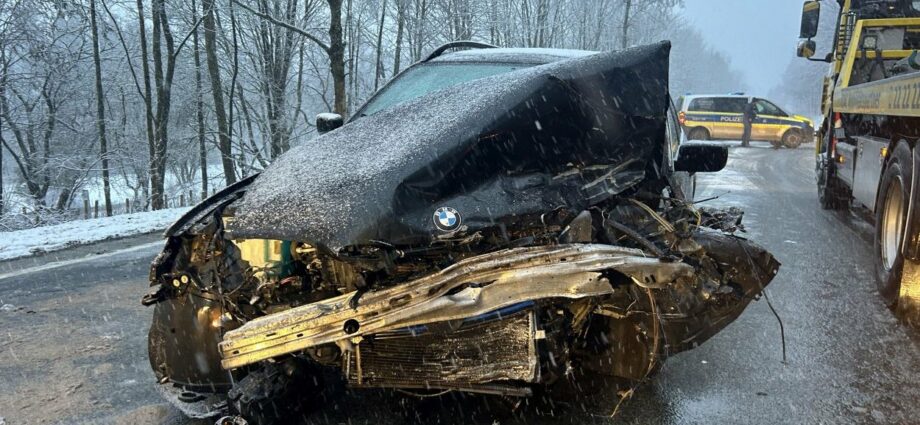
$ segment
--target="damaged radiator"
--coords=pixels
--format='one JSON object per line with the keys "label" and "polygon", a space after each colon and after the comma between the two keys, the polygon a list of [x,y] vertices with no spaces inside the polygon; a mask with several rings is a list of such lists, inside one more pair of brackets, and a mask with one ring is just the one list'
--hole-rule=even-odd
{"label": "damaged radiator", "polygon": [[496,385],[496,381],[512,384],[539,382],[539,373],[535,339],[535,320],[530,310],[503,319],[469,325],[454,331],[441,331],[429,325],[427,329],[417,327],[408,332],[379,334],[365,338],[343,359],[346,373],[350,386],[428,389],[463,389],[469,391],[510,393],[515,392],[513,386]]}

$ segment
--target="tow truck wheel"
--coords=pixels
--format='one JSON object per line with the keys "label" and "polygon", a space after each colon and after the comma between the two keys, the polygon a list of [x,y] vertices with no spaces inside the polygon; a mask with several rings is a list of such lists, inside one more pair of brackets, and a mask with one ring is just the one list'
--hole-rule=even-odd
{"label": "tow truck wheel", "polygon": [[705,141],[710,139],[709,131],[706,128],[698,127],[691,130],[688,136],[688,140],[700,140]]}
{"label": "tow truck wheel", "polygon": [[801,131],[794,129],[790,129],[783,134],[782,140],[782,144],[787,148],[791,149],[795,149],[799,147],[803,141],[803,137]]}
{"label": "tow truck wheel", "polygon": [[878,289],[885,303],[890,307],[895,307],[900,290],[900,283],[903,261],[900,248],[907,217],[907,209],[912,169],[910,149],[905,144],[899,144],[894,151],[882,178],[876,205],[875,240],[875,264]]}

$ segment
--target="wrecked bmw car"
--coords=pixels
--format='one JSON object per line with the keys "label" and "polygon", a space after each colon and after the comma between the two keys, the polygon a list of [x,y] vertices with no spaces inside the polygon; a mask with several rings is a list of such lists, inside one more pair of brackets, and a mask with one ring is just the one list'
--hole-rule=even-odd
{"label": "wrecked bmw car", "polygon": [[[225,408],[265,423],[272,397],[307,397],[311,388],[323,385],[320,370],[333,370],[351,387],[435,391],[456,391],[525,397],[576,370],[640,381],[656,371],[667,357],[699,345],[731,323],[774,277],[780,264],[761,247],[734,234],[740,226],[740,211],[701,210],[692,204],[693,173],[719,171],[728,160],[725,147],[681,142],[668,91],[668,42],[614,52],[579,55],[523,49],[476,49],[429,57],[425,73],[440,65],[464,77],[407,81],[414,67],[395,79],[347,124],[289,151],[259,175],[247,178],[198,205],[168,230],[166,247],[151,265],[151,291],[142,301],[155,309],[149,336],[150,359],[162,393],[187,414],[202,418]],[[485,63],[493,68],[478,74],[461,66]],[[373,104],[383,96],[391,98],[386,108]],[[401,84],[405,91],[386,94]]]}

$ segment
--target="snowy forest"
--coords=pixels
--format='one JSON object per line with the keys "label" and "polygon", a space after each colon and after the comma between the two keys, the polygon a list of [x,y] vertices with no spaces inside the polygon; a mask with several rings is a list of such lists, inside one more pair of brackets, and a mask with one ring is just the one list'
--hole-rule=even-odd
{"label": "snowy forest", "polygon": [[316,113],[336,112],[346,117],[386,81],[446,41],[473,40],[509,47],[551,47],[606,51],[666,39],[673,40],[671,91],[676,96],[688,92],[727,92],[745,89],[727,57],[707,46],[699,32],[681,18],[682,0],[0,0],[0,202],[0,231],[83,217],[88,202],[98,203],[98,216],[189,205],[223,187],[262,169],[291,147],[310,142]]}

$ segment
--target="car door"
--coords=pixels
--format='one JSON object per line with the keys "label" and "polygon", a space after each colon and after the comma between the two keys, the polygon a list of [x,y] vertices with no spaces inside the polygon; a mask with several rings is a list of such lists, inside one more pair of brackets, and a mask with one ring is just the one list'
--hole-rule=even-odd
{"label": "car door", "polygon": [[768,141],[777,141],[781,139],[783,131],[789,126],[784,120],[789,116],[774,104],[764,99],[754,98],[754,110],[757,115],[752,124],[752,139]]}
{"label": "car door", "polygon": [[743,129],[743,109],[746,102],[744,98],[734,97],[722,97],[718,98],[714,98],[716,110],[719,111],[718,136],[713,138],[731,140],[738,140],[742,137]]}

